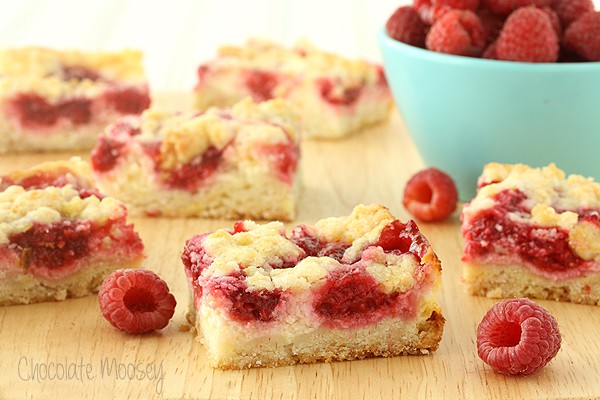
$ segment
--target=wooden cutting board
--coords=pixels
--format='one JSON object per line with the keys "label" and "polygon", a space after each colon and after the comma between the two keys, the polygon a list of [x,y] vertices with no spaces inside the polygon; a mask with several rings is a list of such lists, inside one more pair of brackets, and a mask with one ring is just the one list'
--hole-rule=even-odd
{"label": "wooden cutting board", "polygon": [[[457,213],[448,223],[419,224],[422,231],[429,239],[443,263],[443,292],[440,299],[447,322],[439,350],[429,356],[411,356],[238,371],[214,370],[207,365],[205,351],[184,328],[189,297],[180,257],[185,240],[194,234],[232,226],[232,221],[147,218],[132,219],[146,246],[147,256],[143,266],[157,272],[168,282],[178,302],[175,316],[167,328],[157,333],[142,335],[127,335],[110,326],[101,316],[95,296],[58,302],[0,308],[0,399],[29,398],[40,399],[103,398],[288,399],[386,399],[411,398],[478,399],[525,399],[600,398],[600,307],[540,301],[557,319],[563,335],[563,346],[554,360],[536,375],[509,377],[496,374],[477,357],[475,342],[476,326],[495,300],[469,296],[461,283],[461,248],[460,225]],[[382,203],[403,221],[411,217],[400,203],[404,184],[423,164],[399,116],[395,112],[389,122],[344,140],[306,142],[303,146],[303,190],[299,204],[297,223],[313,223],[320,218],[347,214],[358,203]],[[67,158],[70,154],[0,156],[0,173],[52,159]],[[170,93],[159,96],[157,104],[166,108],[179,109],[190,107],[190,95]]]}

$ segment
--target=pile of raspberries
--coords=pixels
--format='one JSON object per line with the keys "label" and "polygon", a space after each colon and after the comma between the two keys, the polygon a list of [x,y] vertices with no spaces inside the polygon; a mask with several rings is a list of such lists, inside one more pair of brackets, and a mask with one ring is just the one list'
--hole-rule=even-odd
{"label": "pile of raspberries", "polygon": [[414,0],[413,5],[398,8],[387,21],[386,30],[390,37],[404,43],[442,53],[508,61],[535,62],[571,62],[600,61],[600,11],[595,11],[593,0]]}

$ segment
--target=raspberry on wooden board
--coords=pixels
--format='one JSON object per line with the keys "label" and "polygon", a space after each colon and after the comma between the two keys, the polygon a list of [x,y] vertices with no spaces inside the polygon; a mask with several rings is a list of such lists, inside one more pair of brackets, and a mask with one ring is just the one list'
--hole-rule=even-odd
{"label": "raspberry on wooden board", "polygon": [[547,310],[527,298],[504,300],[494,305],[483,318],[477,329],[477,344],[478,354],[481,359],[499,373],[509,375],[523,374],[528,375],[536,372],[547,364],[557,354],[561,344],[561,335],[556,321]]}
{"label": "raspberry on wooden board", "polygon": [[128,333],[143,333],[161,329],[167,326],[174,313],[176,301],[165,281],[152,271],[143,269],[122,269],[115,271],[105,279],[100,288],[98,298],[102,315],[114,326]]}
{"label": "raspberry on wooden board", "polygon": [[453,213],[457,206],[458,198],[458,193],[454,182],[451,177],[444,172],[436,168],[430,167],[417,173],[411,177],[407,183],[404,191],[403,202],[404,206],[418,219],[427,222],[431,222],[443,220]]}

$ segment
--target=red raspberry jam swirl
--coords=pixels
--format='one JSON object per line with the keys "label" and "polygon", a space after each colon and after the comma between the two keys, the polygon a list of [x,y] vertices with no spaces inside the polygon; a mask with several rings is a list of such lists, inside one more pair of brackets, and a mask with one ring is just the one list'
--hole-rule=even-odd
{"label": "red raspberry jam swirl", "polygon": [[363,258],[347,268],[334,269],[328,277],[324,285],[315,291],[315,299],[313,305],[314,311],[319,317],[323,324],[330,327],[343,329],[358,328],[378,322],[387,317],[399,317],[407,319],[415,318],[416,312],[416,303],[419,290],[424,287],[431,268],[428,264],[420,264],[415,273],[415,287],[405,292],[384,293],[375,279],[365,271],[365,265],[364,261],[369,262],[368,258],[371,251],[374,247],[379,247],[386,253],[391,253],[395,255],[410,253],[420,262],[427,252],[428,244],[427,240],[423,237],[414,221],[409,221],[405,224],[397,219],[389,224],[383,229],[377,242],[363,252]]}
{"label": "red raspberry jam swirl", "polygon": [[229,317],[238,322],[245,323],[257,321],[262,322],[270,322],[274,320],[278,310],[281,306],[283,302],[282,290],[276,289],[271,291],[263,289],[255,290],[249,290],[247,285],[243,279],[245,275],[241,271],[232,275],[223,276],[218,279],[211,279],[203,289],[219,301],[226,307]]}
{"label": "red raspberry jam swirl", "polygon": [[[9,234],[10,246],[16,255],[20,257],[20,264],[30,274],[43,278],[59,278],[68,275],[79,268],[78,261],[85,258],[93,258],[98,253],[103,253],[103,257],[118,260],[124,257],[141,256],[143,245],[138,235],[133,230],[133,225],[126,225],[123,220],[112,220],[102,226],[90,221],[78,221],[64,220],[51,224],[34,223],[27,231]],[[111,248],[109,252],[103,250],[107,239],[118,242],[118,246]]]}
{"label": "red raspberry jam swirl", "polygon": [[318,87],[321,97],[328,103],[337,106],[350,106],[357,102],[361,95],[363,90],[363,86],[348,87],[343,89],[341,93],[337,93],[335,84],[331,79],[323,78],[317,82]]}
{"label": "red raspberry jam swirl", "polygon": [[128,114],[139,114],[149,107],[151,101],[147,89],[141,90],[134,87],[119,87],[108,90],[104,95],[105,100],[109,106],[121,114],[127,115]]}
{"label": "red raspberry jam swirl", "polygon": [[278,83],[278,78],[276,74],[266,71],[254,70],[247,73],[245,77],[245,84],[251,94],[254,101],[264,101],[274,98],[273,92]]}
{"label": "red raspberry jam swirl", "polygon": [[15,180],[8,176],[1,177],[0,186],[0,191],[6,190],[9,186],[16,185],[20,186],[27,190],[43,189],[49,187],[63,187],[70,184],[78,191],[81,198],[85,198],[93,195],[101,199],[105,197],[85,179],[80,179],[68,171],[52,171],[54,172],[43,171]]}
{"label": "red raspberry jam swirl", "polygon": [[23,127],[30,129],[48,128],[57,124],[60,119],[66,120],[75,125],[81,125],[90,122],[91,118],[91,108],[92,104],[91,100],[82,98],[75,98],[58,102],[53,104],[49,103],[46,99],[34,93],[20,93],[10,100],[9,107],[17,117],[19,124]]}
{"label": "red raspberry jam swirl", "polygon": [[[494,199],[496,203],[494,207],[483,210],[467,225],[463,226],[462,232],[465,241],[463,261],[470,262],[480,262],[502,264],[517,264],[524,262],[531,267],[534,272],[552,279],[558,280],[585,275],[591,266],[591,262],[587,262],[574,253],[568,242],[569,232],[559,227],[549,227],[533,226],[511,218],[511,214],[517,214],[526,219],[531,216],[531,210],[526,204],[527,196],[522,192],[516,189],[509,189],[498,193]],[[595,217],[593,213],[582,212],[581,219],[593,221]]]}
{"label": "red raspberry jam swirl", "polygon": [[[9,102],[9,112],[15,115],[20,126],[29,129],[37,129],[52,128],[61,121],[67,121],[75,126],[88,124],[92,119],[92,111],[94,99],[86,98],[71,98],[52,103],[48,102],[45,98],[35,93],[25,93],[16,94]],[[116,87],[108,90],[103,96],[104,100],[109,108],[116,110],[119,114],[138,114],[150,106],[150,99],[147,91],[132,87]],[[86,73],[85,71],[67,70],[67,79],[83,79]]]}
{"label": "red raspberry jam swirl", "polygon": [[267,159],[273,170],[276,177],[283,182],[291,186],[297,171],[300,155],[300,148],[291,141],[288,142],[269,145],[264,145],[260,147],[259,152]]}
{"label": "red raspberry jam swirl", "polygon": [[[293,230],[289,240],[302,249],[300,257],[283,260],[270,268],[291,268],[307,257],[330,257],[338,261],[342,266],[333,270],[322,285],[314,291],[313,311],[325,326],[345,329],[356,328],[377,322],[388,316],[398,316],[408,319],[415,317],[418,293],[426,284],[430,268],[428,264],[420,265],[415,273],[415,287],[405,292],[384,293],[375,279],[365,271],[366,258],[359,260],[344,260],[344,253],[351,244],[342,242],[328,242],[318,238],[306,225],[299,225]],[[203,293],[209,293],[220,301],[227,311],[231,319],[243,323],[255,321],[270,322],[277,319],[278,313],[286,299],[286,293],[278,289],[273,291],[263,290],[250,290],[244,281],[245,275],[241,270],[233,274],[209,280],[202,285],[198,282],[202,273],[214,260],[205,252],[203,244],[209,233],[195,236],[186,242],[182,256],[185,271],[194,291],[197,306]],[[419,262],[428,249],[428,243],[412,220],[405,224],[396,220],[383,229],[378,241],[368,248],[398,255],[410,252]],[[246,231],[242,221],[238,221],[230,233],[234,235]]]}

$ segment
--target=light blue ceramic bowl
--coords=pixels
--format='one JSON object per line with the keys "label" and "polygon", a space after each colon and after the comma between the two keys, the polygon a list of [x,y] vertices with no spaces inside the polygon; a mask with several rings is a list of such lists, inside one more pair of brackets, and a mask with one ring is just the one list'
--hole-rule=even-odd
{"label": "light blue ceramic bowl", "polygon": [[600,62],[559,64],[540,64],[497,61],[440,54],[401,43],[390,38],[383,29],[377,34],[383,57],[385,72],[397,106],[425,163],[443,169],[455,179],[461,200],[470,200],[475,193],[477,179],[487,162],[516,163],[520,162],[533,166],[543,166],[553,162],[568,173],[576,173],[600,180]]}

